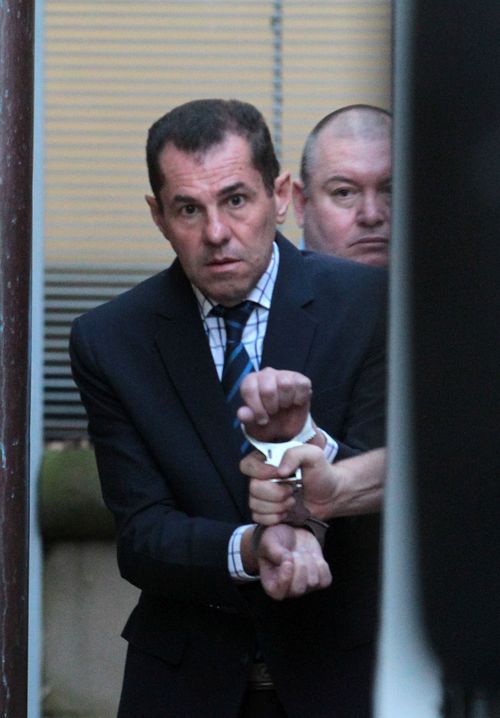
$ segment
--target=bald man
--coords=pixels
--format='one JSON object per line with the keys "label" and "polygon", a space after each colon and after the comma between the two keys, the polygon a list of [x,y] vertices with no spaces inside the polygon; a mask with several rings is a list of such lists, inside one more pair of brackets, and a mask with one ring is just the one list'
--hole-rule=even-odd
{"label": "bald man", "polygon": [[302,155],[300,177],[293,185],[293,201],[296,219],[303,232],[305,248],[339,256],[375,266],[387,266],[391,207],[391,116],[386,110],[368,105],[351,105],[331,113],[322,119],[309,134]]}

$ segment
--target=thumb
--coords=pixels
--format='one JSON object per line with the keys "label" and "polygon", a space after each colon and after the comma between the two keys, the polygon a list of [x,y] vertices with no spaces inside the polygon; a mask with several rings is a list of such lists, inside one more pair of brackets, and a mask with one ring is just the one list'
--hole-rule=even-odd
{"label": "thumb", "polygon": [[288,561],[292,561],[292,554],[289,549],[288,549],[280,543],[275,541],[269,541],[269,542],[261,544],[259,552],[260,556],[276,566],[282,565]]}
{"label": "thumb", "polygon": [[310,466],[322,456],[323,456],[323,452],[319,447],[309,444],[306,444],[289,449],[285,452],[278,468],[278,474],[284,478],[293,474],[299,466]]}

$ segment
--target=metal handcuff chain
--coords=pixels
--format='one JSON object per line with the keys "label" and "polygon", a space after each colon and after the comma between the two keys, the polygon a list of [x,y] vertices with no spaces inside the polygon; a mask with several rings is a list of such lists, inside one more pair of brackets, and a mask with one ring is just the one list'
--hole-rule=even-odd
{"label": "metal handcuff chain", "polygon": [[[301,470],[299,466],[294,474],[285,478],[270,479],[271,482],[292,485],[295,502],[294,508],[288,515],[285,523],[297,527],[303,527],[309,529],[314,535],[323,548],[328,524],[314,517],[303,503],[303,487]],[[293,439],[285,442],[266,442],[255,439],[246,431],[246,427],[242,424],[242,430],[248,441],[260,452],[266,457],[265,463],[276,467],[280,465],[283,456],[287,450],[302,445],[315,436],[315,430],[309,413],[304,426]],[[264,531],[267,527],[257,523],[252,539],[252,544],[255,551],[257,550]]]}

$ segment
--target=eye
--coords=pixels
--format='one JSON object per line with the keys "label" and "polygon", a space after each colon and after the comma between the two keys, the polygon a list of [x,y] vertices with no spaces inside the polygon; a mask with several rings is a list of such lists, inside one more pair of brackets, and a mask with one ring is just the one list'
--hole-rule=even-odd
{"label": "eye", "polygon": [[240,207],[244,204],[245,200],[244,196],[240,194],[233,194],[235,195],[231,195],[228,199],[228,203],[231,208],[236,208]]}
{"label": "eye", "polygon": [[343,199],[347,199],[353,197],[354,193],[354,189],[347,187],[340,187],[333,190],[331,194],[334,198]]}
{"label": "eye", "polygon": [[188,204],[183,206],[181,206],[179,211],[181,215],[188,217],[192,217],[197,213],[198,209],[195,204]]}

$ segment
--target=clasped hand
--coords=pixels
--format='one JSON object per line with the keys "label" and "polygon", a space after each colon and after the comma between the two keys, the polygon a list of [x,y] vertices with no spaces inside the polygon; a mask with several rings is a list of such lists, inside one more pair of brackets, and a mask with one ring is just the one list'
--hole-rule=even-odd
{"label": "clasped hand", "polygon": [[[314,564],[321,549],[313,536],[308,544],[308,552],[314,547],[314,557],[310,556],[311,576],[294,582],[295,572],[304,571],[304,565],[310,565],[307,550],[300,561],[292,556],[292,566],[287,565],[280,575],[278,591],[274,576],[270,580],[265,561],[272,561],[277,571],[286,554],[280,554],[275,547],[283,545],[282,525],[296,505],[296,497],[291,486],[271,480],[290,477],[300,465],[302,476],[302,502],[312,515],[322,520],[380,512],[382,505],[386,466],[386,452],[384,446],[332,464],[327,462],[322,449],[324,438],[321,431],[316,430],[316,436],[305,444],[286,450],[278,467],[267,465],[261,452],[253,452],[243,459],[240,466],[242,472],[250,477],[249,492],[249,503],[254,521],[262,525],[280,529],[280,532],[269,533],[270,546],[265,542],[262,549],[266,553],[256,558],[264,577],[262,582],[265,590],[271,595],[299,595],[299,591],[314,590],[327,584],[316,585]],[[262,441],[286,441],[300,433],[310,410],[311,383],[307,377],[295,372],[268,369],[250,375],[243,381],[241,392],[246,405],[239,409],[238,416],[245,423],[247,431]],[[287,584],[285,578],[291,570],[293,576]],[[290,537],[291,527],[285,526]],[[284,588],[288,585],[289,594]]]}
{"label": "clasped hand", "polygon": [[[242,472],[252,477],[250,483],[250,504],[255,522],[270,527],[263,532],[256,556],[261,582],[266,592],[277,600],[293,597],[328,586],[332,579],[329,567],[323,556],[321,546],[309,530],[290,526],[282,523],[295,504],[292,487],[271,482],[268,479],[285,478],[291,475],[304,459],[304,449],[313,451],[314,460],[327,463],[319,446],[301,446],[286,452],[279,468],[264,464],[265,458],[260,452],[253,452],[240,463]],[[247,376],[242,384],[241,391],[244,404],[238,412],[239,419],[245,424],[247,432],[262,442],[279,442],[289,440],[298,434],[304,425],[310,410],[311,382],[307,377],[295,372],[267,368]],[[315,442],[321,444],[323,438],[319,435]]]}

